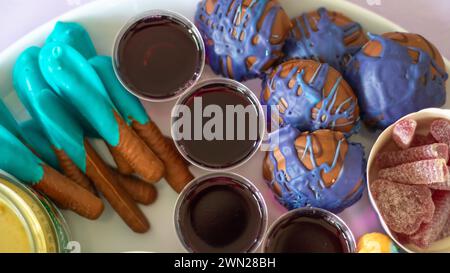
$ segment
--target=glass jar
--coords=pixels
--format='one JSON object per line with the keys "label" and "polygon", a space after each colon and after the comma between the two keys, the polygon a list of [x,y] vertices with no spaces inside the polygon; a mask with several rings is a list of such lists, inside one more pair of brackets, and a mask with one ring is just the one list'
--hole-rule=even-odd
{"label": "glass jar", "polygon": [[10,175],[0,171],[0,252],[19,252],[42,253],[59,253],[68,252],[66,247],[70,239],[70,233],[67,225],[61,213],[48,198],[21,183]]}

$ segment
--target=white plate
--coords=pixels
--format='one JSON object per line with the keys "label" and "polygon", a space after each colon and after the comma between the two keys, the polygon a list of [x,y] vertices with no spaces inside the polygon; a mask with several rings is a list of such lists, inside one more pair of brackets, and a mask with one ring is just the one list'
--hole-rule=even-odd
{"label": "white plate", "polygon": [[[27,119],[27,114],[17,98],[12,87],[11,72],[15,60],[22,50],[32,45],[41,45],[57,20],[70,21],[75,21],[84,25],[90,33],[99,53],[110,55],[115,35],[126,20],[140,12],[151,9],[169,9],[180,13],[192,19],[198,0],[102,0],[88,4],[70,12],[38,28],[18,41],[12,46],[0,54],[0,91],[1,97],[19,120]],[[111,252],[134,251],[169,252],[182,252],[183,248],[177,239],[172,218],[176,195],[164,182],[158,183],[159,199],[155,204],[142,208],[152,224],[152,230],[142,235],[132,233],[112,209],[108,206],[99,220],[93,221],[85,220],[70,212],[64,212],[73,235],[73,239],[81,244],[81,251],[88,252]],[[401,27],[369,11],[343,0],[280,0],[283,6],[291,17],[322,6],[344,13],[362,24],[366,30],[375,33],[381,33],[391,31],[405,31]],[[366,194],[360,201],[345,211],[341,215],[353,231],[356,237],[368,232],[381,231],[381,227],[375,212],[371,207]],[[260,152],[246,164],[234,171],[245,176],[256,184],[261,190],[269,206],[269,222],[273,221],[286,210],[276,202],[264,181],[261,168],[264,154]],[[173,102],[166,103],[145,103],[151,117],[160,127],[165,134],[169,134],[169,117]],[[367,156],[373,144],[379,133],[371,133],[364,129],[358,136],[353,137],[354,141],[363,142]],[[245,83],[259,96],[260,89],[259,80]],[[192,171],[197,175],[204,172],[193,168]],[[446,88],[450,91],[450,80]],[[111,162],[107,153],[103,154]],[[450,108],[448,101],[445,108]],[[100,147],[100,151],[105,151]]]}

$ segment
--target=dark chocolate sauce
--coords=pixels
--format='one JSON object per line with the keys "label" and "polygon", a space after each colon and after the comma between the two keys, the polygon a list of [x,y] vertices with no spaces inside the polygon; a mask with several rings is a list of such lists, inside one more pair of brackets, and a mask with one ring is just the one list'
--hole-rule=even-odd
{"label": "dark chocolate sauce", "polygon": [[245,252],[250,249],[255,243],[260,235],[263,225],[263,214],[258,199],[250,189],[231,178],[225,177],[216,177],[202,182],[191,194],[187,196],[180,208],[179,226],[187,245],[195,252]]}
{"label": "dark chocolate sauce", "polygon": [[167,16],[155,16],[142,19],[129,27],[119,42],[117,54],[117,68],[121,79],[125,85],[138,95],[145,97],[160,99],[171,97],[189,87],[196,78],[202,63],[202,54],[200,50],[199,42],[191,30],[185,25]]}
{"label": "dark chocolate sauce", "polygon": [[346,240],[340,228],[330,223],[330,222],[323,218],[311,216],[312,217],[297,217],[293,219],[287,219],[277,226],[276,230],[270,233],[273,235],[269,238],[268,237],[269,243],[266,251],[272,253],[344,253],[349,252]]}
{"label": "dark chocolate sauce", "polygon": [[[177,142],[187,156],[200,165],[212,168],[226,168],[238,164],[248,158],[255,150],[260,142],[259,111],[253,100],[239,90],[233,89],[233,87],[217,83],[206,86],[198,90],[185,100],[183,104],[189,107],[191,114],[192,131],[190,139],[183,139]],[[203,136],[201,140],[195,140],[194,125],[195,119],[194,115],[195,111],[194,106],[195,98],[202,98],[202,112],[209,105],[217,105],[222,109],[223,115],[223,139],[206,140]],[[237,106],[239,105],[251,110],[245,115],[243,124],[238,122],[243,120],[236,114],[233,115],[234,123],[233,129],[234,135],[231,139],[227,137],[227,128],[226,123],[227,119],[226,106]],[[203,117],[201,129],[212,117]],[[256,138],[250,131],[256,129]],[[244,138],[238,136],[238,132],[244,133]],[[257,120],[251,118],[252,116],[257,118]],[[256,127],[250,126],[256,123]]]}

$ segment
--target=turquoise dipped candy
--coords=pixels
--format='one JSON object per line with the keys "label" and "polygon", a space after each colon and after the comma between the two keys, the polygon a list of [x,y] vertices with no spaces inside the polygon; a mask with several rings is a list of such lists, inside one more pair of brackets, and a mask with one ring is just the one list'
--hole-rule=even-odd
{"label": "turquoise dipped candy", "polygon": [[[99,75],[115,105],[128,124],[132,123],[132,119],[142,124],[146,124],[149,120],[144,108],[142,106],[138,99],[125,90],[115,75],[111,58],[106,56],[96,56],[96,51],[88,32],[80,24],[72,22],[57,22],[53,31],[50,35],[47,40],[48,43],[55,42],[59,42],[67,44],[76,50],[87,59],[91,59],[89,61]],[[85,130],[85,133],[91,137],[98,137],[94,130],[92,130],[86,122],[82,122]]]}
{"label": "turquoise dipped candy", "polygon": [[15,119],[12,115],[9,110],[3,102],[4,101],[0,100],[0,125],[7,129],[7,130],[18,138],[21,138],[23,135],[21,129]]}
{"label": "turquoise dipped candy", "polygon": [[[50,88],[43,78],[39,68],[38,59],[40,51],[40,47],[29,47],[21,53],[17,59],[13,69],[13,84],[19,98],[25,107],[28,111],[32,110],[32,102],[33,96],[41,91],[41,90]],[[31,116],[33,114],[30,112]]]}
{"label": "turquoise dipped candy", "polygon": [[73,48],[63,43],[50,43],[42,47],[39,58],[39,64],[43,75],[46,80],[67,104],[71,105],[96,130],[102,138],[114,147],[118,145],[119,141],[119,126],[113,112],[117,111],[108,95],[102,82],[96,72],[85,58]]}
{"label": "turquoise dipped candy", "polygon": [[2,126],[0,126],[0,169],[14,176],[26,184],[31,185],[37,184],[44,176],[44,171],[42,166],[44,163],[36,156],[14,135]]}
{"label": "turquoise dipped candy", "polygon": [[59,97],[49,89],[46,89],[35,96],[33,103],[33,111],[36,115],[32,116],[41,124],[44,129],[49,140],[57,149],[62,150],[68,155],[77,166],[80,169],[85,173],[86,167],[86,152],[84,148],[84,134],[83,129],[77,119],[67,111],[67,107]]}
{"label": "turquoise dipped candy", "polygon": [[38,125],[33,122],[25,122],[26,126],[20,126],[7,108],[0,99],[0,124],[17,138],[25,142],[25,144],[32,148],[43,160],[54,168],[58,168],[59,165],[55,154],[45,135],[41,131]]}
{"label": "turquoise dipped candy", "polygon": [[20,127],[24,133],[24,137],[27,142],[32,148],[39,156],[43,160],[48,164],[54,168],[59,170],[59,162],[57,157],[52,147],[52,146],[40,125],[36,121],[32,120],[28,120],[28,121],[20,123]]}
{"label": "turquoise dipped candy", "polygon": [[111,57],[105,56],[97,56],[90,59],[89,62],[96,71],[103,83],[111,99],[126,122],[130,125],[133,120],[141,124],[145,124],[149,122],[149,118],[143,106],[137,97],[127,91],[116,77],[113,66]]}
{"label": "turquoise dipped candy", "polygon": [[[13,71],[13,84],[21,101],[32,116],[37,116],[30,111],[34,111],[32,105],[33,96],[41,92],[41,90],[51,89],[50,85],[46,82],[41,73],[38,60],[39,58],[40,48],[35,46],[28,48],[22,52],[16,61]],[[66,110],[76,117],[80,119],[79,122],[83,123],[83,128],[89,137],[98,137],[97,132],[85,121],[80,117],[76,115],[74,110],[70,107],[67,107]]]}
{"label": "turquoise dipped candy", "polygon": [[13,75],[13,80],[16,91],[18,95],[30,114],[42,128],[51,144],[58,149],[64,150],[67,154],[81,170],[85,170],[86,166],[84,144],[84,134],[79,122],[71,113],[68,109],[70,109],[50,88],[41,74],[38,61],[39,48],[34,47],[26,50],[20,55],[15,65]]}
{"label": "turquoise dipped candy", "polygon": [[[87,59],[93,57],[97,55],[94,44],[91,39],[89,34],[81,24],[73,22],[64,22],[58,21],[55,26],[52,32],[48,37],[46,43],[59,42],[69,45],[75,49]],[[75,115],[79,118],[84,130],[85,134],[89,137],[95,138],[99,138],[98,133],[88,124],[90,123],[86,121],[81,116]]]}
{"label": "turquoise dipped candy", "polygon": [[62,22],[60,21],[56,23],[54,28],[51,34],[47,37],[46,43],[59,42],[67,44],[75,49],[87,59],[91,58],[97,55],[96,50],[91,38],[88,33],[83,26],[78,23],[72,22]]}

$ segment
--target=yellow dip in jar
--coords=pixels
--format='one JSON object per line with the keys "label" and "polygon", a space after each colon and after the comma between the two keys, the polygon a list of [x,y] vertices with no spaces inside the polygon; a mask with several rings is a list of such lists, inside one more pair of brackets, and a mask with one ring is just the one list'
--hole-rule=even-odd
{"label": "yellow dip in jar", "polygon": [[16,213],[3,202],[0,199],[0,253],[11,252],[31,252],[32,246],[28,235],[23,222]]}
{"label": "yellow dip in jar", "polygon": [[69,238],[69,233],[65,222],[61,214],[48,199],[4,173],[0,173],[0,253],[15,253],[30,252],[34,253],[57,252],[64,252]]}

